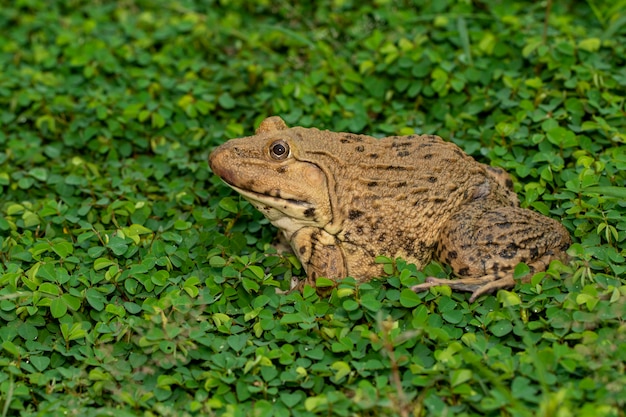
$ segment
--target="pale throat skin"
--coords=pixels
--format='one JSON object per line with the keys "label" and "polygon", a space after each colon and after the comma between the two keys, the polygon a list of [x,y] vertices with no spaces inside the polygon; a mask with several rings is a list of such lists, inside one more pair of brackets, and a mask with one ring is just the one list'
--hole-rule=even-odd
{"label": "pale throat skin", "polygon": [[208,159],[211,169],[259,210],[281,231],[302,263],[311,285],[318,276],[336,279],[351,276],[361,281],[385,275],[375,258],[379,255],[395,258],[400,257],[422,268],[433,258],[450,265],[459,279],[428,278],[425,283],[412,287],[417,292],[437,285],[447,285],[455,289],[472,292],[471,302],[482,294],[515,285],[513,270],[519,262],[526,262],[534,272],[545,270],[552,259],[566,259],[565,252],[571,242],[568,231],[557,221],[527,209],[520,208],[509,176],[503,170],[478,163],[454,144],[433,135],[396,136],[379,139],[368,136],[298,127],[289,128],[281,118],[274,116],[264,120],[253,136],[230,140],[213,151]]}

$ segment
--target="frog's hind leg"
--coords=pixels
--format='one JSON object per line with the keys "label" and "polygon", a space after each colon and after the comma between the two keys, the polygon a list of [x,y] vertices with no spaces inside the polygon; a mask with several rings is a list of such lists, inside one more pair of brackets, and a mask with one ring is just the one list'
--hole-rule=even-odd
{"label": "frog's hind leg", "polygon": [[473,292],[470,301],[474,301],[478,296],[500,289],[514,287],[513,271],[516,265],[521,262],[527,263],[533,272],[546,269],[552,259],[565,259],[565,251],[570,243],[569,233],[558,222],[529,210],[510,206],[488,209],[482,204],[470,204],[467,208],[452,216],[443,227],[436,252],[437,259],[450,265],[459,279],[449,280],[429,277],[425,283],[412,287],[413,291],[422,291],[437,285],[447,285],[453,289]]}

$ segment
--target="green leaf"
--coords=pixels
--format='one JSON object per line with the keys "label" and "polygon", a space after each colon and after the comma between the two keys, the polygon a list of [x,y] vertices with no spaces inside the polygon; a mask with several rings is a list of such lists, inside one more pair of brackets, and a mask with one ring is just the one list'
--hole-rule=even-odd
{"label": "green leaf", "polygon": [[622,187],[608,186],[592,186],[590,187],[586,187],[583,189],[583,193],[588,194],[599,194],[604,195],[608,197],[625,200],[626,198],[626,188]]}
{"label": "green leaf", "polygon": [[293,408],[297,405],[302,403],[306,397],[302,391],[289,392],[283,391],[279,393],[279,397],[282,403],[289,408]]}
{"label": "green leaf", "polygon": [[248,278],[242,278],[242,283],[247,292],[257,292],[260,288],[259,284],[255,281],[252,280]]}
{"label": "green leaf", "polygon": [[48,176],[48,172],[45,168],[39,167],[38,168],[34,168],[29,171],[29,175],[40,181],[44,182],[47,180]]}
{"label": "green leaf", "polygon": [[17,358],[21,357],[21,354],[19,349],[15,344],[10,341],[4,341],[2,344],[2,348],[10,354]]}
{"label": "green leaf", "polygon": [[62,297],[66,304],[68,308],[74,311],[77,311],[80,307],[82,303],[82,299],[74,296],[70,294],[67,293],[62,295]]}
{"label": "green leaf", "polygon": [[341,380],[352,372],[352,370],[350,366],[347,362],[341,361],[335,361],[330,367],[335,373],[334,374],[333,379],[337,382]]}
{"label": "green leaf", "polygon": [[50,281],[55,283],[58,282],[59,273],[58,266],[52,263],[45,263],[40,265],[39,269],[37,271],[37,276],[47,281]]}
{"label": "green leaf", "polygon": [[504,290],[500,290],[497,294],[497,299],[501,302],[502,306],[507,307],[519,305],[522,303],[520,296],[517,293]]}
{"label": "green leaf", "polygon": [[469,381],[473,378],[473,372],[468,369],[458,369],[451,372],[450,379],[451,385],[454,387]]}
{"label": "green leaf", "polygon": [[219,104],[222,108],[227,109],[231,109],[235,107],[235,101],[231,96],[231,95],[227,93],[224,93],[219,96],[218,101]]}
{"label": "green leaf", "polygon": [[552,129],[547,132],[547,137],[550,142],[556,145],[564,148],[578,146],[578,141],[576,135],[570,130],[568,130],[559,126]]}
{"label": "green leaf", "polygon": [[352,299],[345,299],[342,304],[343,308],[347,311],[352,311],[356,310],[360,307],[359,303]]}
{"label": "green leaf", "polygon": [[446,321],[453,324],[457,324],[461,322],[462,321],[464,317],[464,313],[462,311],[458,310],[451,310],[453,311],[448,311],[443,313],[442,316],[444,319]]}
{"label": "green leaf", "polygon": [[87,333],[82,327],[82,323],[65,323],[65,322],[61,324],[61,331],[64,339],[69,342],[69,341],[81,339],[86,337]]}
{"label": "green leaf", "polygon": [[336,283],[332,280],[324,277],[320,277],[316,279],[316,283],[315,286],[318,287],[322,288],[333,287],[335,284]]}
{"label": "green leaf", "polygon": [[526,276],[531,273],[530,267],[526,264],[522,262],[523,263],[518,263],[515,268],[513,274],[514,279],[518,280]]}
{"label": "green leaf", "polygon": [[158,286],[163,286],[167,284],[169,278],[169,274],[168,271],[164,270],[160,270],[155,272],[151,275],[151,282]]}
{"label": "green leaf", "polygon": [[124,307],[122,306],[117,305],[113,304],[107,304],[105,308],[106,312],[119,317],[123,317],[126,315],[126,311]]}
{"label": "green leaf", "polygon": [[219,207],[227,211],[235,214],[239,212],[238,205],[231,197],[227,197],[222,199],[221,199],[219,203]]}
{"label": "green leaf", "polygon": [[284,325],[301,323],[305,321],[304,317],[299,313],[290,313],[283,315],[284,316],[280,319],[280,323]]}
{"label": "green leaf", "polygon": [[406,288],[401,291],[400,297],[400,303],[403,307],[408,308],[412,308],[422,303],[422,301],[418,294],[417,294],[411,289]]}
{"label": "green leaf", "polygon": [[589,38],[581,40],[578,44],[578,47],[583,50],[590,52],[595,52],[599,50],[601,45],[601,40],[598,38]]}
{"label": "green leaf", "polygon": [[152,230],[151,230],[144,226],[137,224],[133,224],[128,227],[122,228],[124,235],[132,240],[136,244],[140,244],[140,236],[147,234],[153,234]]}
{"label": "green leaf", "polygon": [[70,255],[73,254],[74,249],[73,245],[69,242],[60,240],[55,240],[51,246],[51,248],[58,256],[62,258],[66,258]]}
{"label": "green leaf", "polygon": [[53,299],[50,305],[50,311],[53,317],[58,319],[66,315],[67,311],[68,310],[66,301],[61,297],[56,297],[58,298]]}
{"label": "green leaf", "polygon": [[87,300],[91,307],[98,311],[102,311],[105,305],[106,297],[95,288],[88,288],[85,293]]}
{"label": "green leaf", "polygon": [[382,307],[382,303],[376,299],[374,295],[370,294],[365,294],[360,300],[360,304],[367,309],[374,312],[378,312],[381,308]]}
{"label": "green leaf", "polygon": [[328,401],[326,397],[321,395],[319,396],[315,396],[307,397],[304,403],[305,410],[309,412],[313,412],[316,410],[320,410],[324,407],[325,407]]}
{"label": "green leaf", "polygon": [[44,356],[34,356],[34,355],[29,357],[29,362],[40,372],[42,372],[49,367],[51,361],[48,357]]}
{"label": "green leaf", "polygon": [[60,291],[57,285],[47,282],[43,282],[39,287],[39,291],[49,294],[54,295],[59,295]]}
{"label": "green leaf", "polygon": [[226,260],[219,256],[214,256],[209,259],[209,263],[211,267],[217,268],[221,268],[225,266],[226,266],[227,263]]}
{"label": "green leaf", "polygon": [[489,326],[489,330],[496,336],[498,337],[502,337],[506,335],[512,331],[513,327],[512,323],[510,321],[506,320],[500,320],[496,322]]}
{"label": "green leaf", "polygon": [[99,258],[94,261],[94,270],[98,271],[108,267],[116,264],[116,262],[106,258]]}
{"label": "green leaf", "polygon": [[157,128],[159,129],[164,127],[166,123],[166,119],[157,112],[155,112],[151,114],[151,123],[152,127]]}
{"label": "green leaf", "polygon": [[240,352],[246,345],[248,339],[246,335],[242,334],[243,335],[236,335],[230,336],[227,338],[227,342],[230,347],[237,352]]}
{"label": "green leaf", "polygon": [[125,239],[122,238],[117,236],[115,236],[111,238],[110,239],[106,246],[117,256],[120,256],[124,254],[128,249],[128,243],[126,243]]}

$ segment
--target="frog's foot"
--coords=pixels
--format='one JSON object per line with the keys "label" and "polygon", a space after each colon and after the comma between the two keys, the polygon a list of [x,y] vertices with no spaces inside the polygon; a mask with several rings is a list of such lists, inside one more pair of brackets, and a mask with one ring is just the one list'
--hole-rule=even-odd
{"label": "frog's foot", "polygon": [[475,278],[447,279],[443,279],[432,277],[427,277],[425,282],[411,287],[412,290],[416,292],[428,290],[432,287],[445,285],[455,290],[468,291],[473,293],[468,301],[473,302],[481,295],[503,288],[513,287],[515,282],[512,276],[497,277],[493,275],[486,275],[481,277]]}
{"label": "frog's foot", "polygon": [[278,288],[274,289],[277,294],[287,294],[291,292],[295,289],[301,290],[304,284],[304,280],[300,280],[298,277],[292,276],[290,282],[290,288],[286,290],[282,290]]}

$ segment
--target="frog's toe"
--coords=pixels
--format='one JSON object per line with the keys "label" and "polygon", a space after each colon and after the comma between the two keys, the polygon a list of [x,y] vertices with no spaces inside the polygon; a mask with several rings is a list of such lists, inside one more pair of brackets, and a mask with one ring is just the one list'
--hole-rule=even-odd
{"label": "frog's toe", "polygon": [[486,294],[501,288],[511,287],[515,285],[515,281],[513,280],[512,276],[508,276],[497,278],[493,275],[486,275],[478,278],[443,279],[432,277],[428,277],[425,282],[411,287],[411,290],[418,292],[427,290],[435,286],[440,286],[444,285],[456,290],[472,292],[469,302],[475,301],[481,295]]}
{"label": "frog's toe", "polygon": [[411,289],[412,291],[417,292],[425,291],[435,286],[439,286],[444,285],[452,287],[454,280],[436,278],[434,277],[427,277],[424,283],[412,286]]}
{"label": "frog's toe", "polygon": [[469,301],[474,302],[479,296],[493,292],[499,289],[512,287],[516,284],[512,276],[506,276],[497,280],[488,282],[480,287],[473,291]]}

